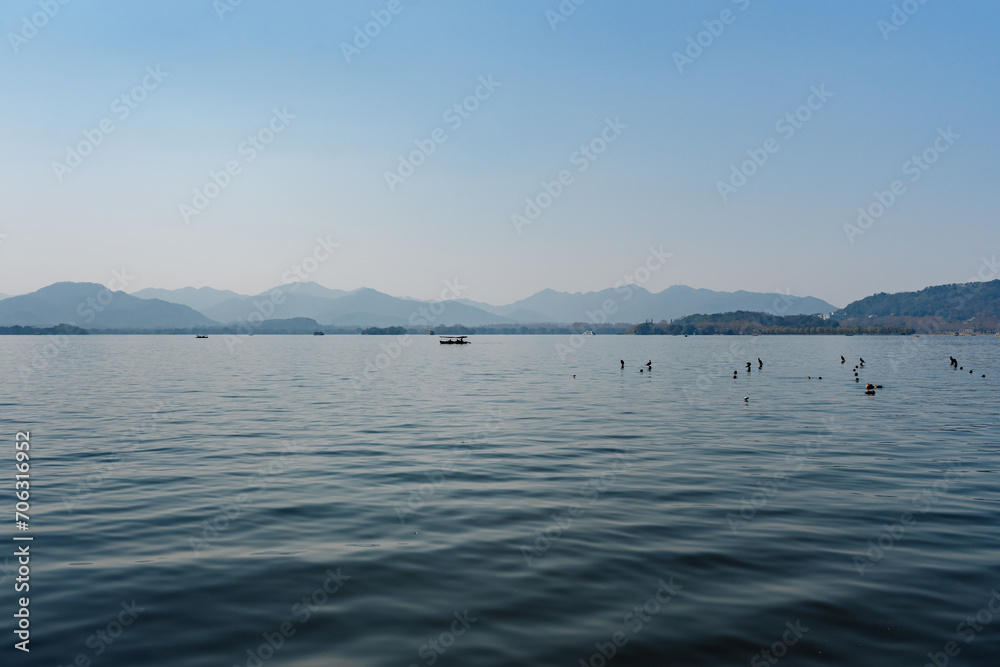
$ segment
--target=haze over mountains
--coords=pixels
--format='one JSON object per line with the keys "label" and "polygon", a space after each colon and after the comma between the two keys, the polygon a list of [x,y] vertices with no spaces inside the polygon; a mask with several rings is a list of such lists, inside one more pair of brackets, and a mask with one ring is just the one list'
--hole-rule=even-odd
{"label": "haze over mountains", "polygon": [[0,299],[0,327],[52,327],[65,324],[92,330],[180,330],[252,322],[257,331],[293,332],[327,326],[355,328],[400,326],[416,328],[458,325],[463,326],[631,323],[673,321],[691,315],[706,315],[739,311],[777,316],[835,313],[838,320],[855,325],[911,326],[923,330],[932,325],[921,319],[987,328],[1000,328],[1000,280],[927,287],[917,292],[879,293],[854,302],[839,310],[824,300],[771,293],[721,292],[676,285],[655,294],[635,285],[584,293],[566,293],[547,289],[510,304],[499,306],[464,299],[434,302],[392,296],[367,288],[348,291],[327,288],[315,283],[290,283],[253,296],[209,288],[145,289],[130,295],[95,283],[59,282],[29,294]]}
{"label": "haze over mountains", "polygon": [[602,320],[618,322],[670,319],[694,312],[716,312],[737,306],[759,310],[788,310],[789,314],[805,314],[834,311],[835,307],[824,301],[810,297],[787,297],[783,295],[742,292],[728,293],[677,286],[656,294],[637,286],[574,294],[546,290],[511,304],[499,306],[462,299],[443,302],[444,313],[434,314],[428,310],[429,302],[391,296],[366,287],[348,292],[329,289],[313,283],[297,283],[280,287],[280,301],[271,297],[275,290],[251,296],[238,295],[206,307],[198,307],[200,301],[188,298],[189,293],[160,291],[160,298],[188,305],[216,322],[229,323],[244,320],[262,303],[268,303],[269,320],[306,316],[322,324],[346,326],[410,326],[415,319],[430,319],[436,325],[462,324],[471,326],[511,323],[565,323]]}
{"label": "haze over mountains", "polygon": [[208,287],[197,288],[191,287],[186,287],[181,289],[172,290],[157,288],[147,288],[133,293],[134,296],[144,299],[159,299],[170,302],[185,305],[196,310],[201,311],[212,307],[230,299],[243,299],[247,297],[229,290],[219,290]]}
{"label": "haze over mountains", "polygon": [[462,299],[435,303],[391,296],[366,287],[348,292],[329,288],[313,283],[292,283],[255,295],[243,295],[231,291],[191,287],[174,290],[147,288],[132,295],[111,291],[94,283],[61,283],[53,284],[36,292],[0,301],[0,326],[49,326],[66,323],[93,329],[128,328],[181,328],[245,322],[250,318],[276,319],[309,318],[322,325],[363,326],[468,325],[594,322],[632,322],[669,320],[691,314],[741,310],[764,311],[783,315],[829,313],[837,308],[817,298],[740,291],[731,293],[677,286],[655,293],[635,285],[584,293],[566,293],[547,289],[511,304],[497,306]]}
{"label": "haze over mountains", "polygon": [[59,282],[26,295],[10,297],[0,301],[0,326],[27,326],[48,327],[60,324],[69,324],[88,329],[146,329],[203,326],[216,324],[188,306],[155,299],[144,299],[119,291],[110,291],[103,285],[92,283]]}

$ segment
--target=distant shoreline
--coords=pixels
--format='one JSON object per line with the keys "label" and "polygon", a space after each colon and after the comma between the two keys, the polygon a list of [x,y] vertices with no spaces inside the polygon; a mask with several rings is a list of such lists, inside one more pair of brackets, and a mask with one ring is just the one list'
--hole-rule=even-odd
{"label": "distant shoreline", "polygon": [[[854,331],[845,329],[844,331],[798,332],[769,332],[755,333],[733,332],[724,333],[660,334],[635,334],[622,332],[598,334],[602,336],[662,336],[683,337],[742,336],[839,336],[843,337],[858,336],[979,336],[994,337],[999,333],[990,331],[984,332],[918,332]],[[246,333],[238,333],[234,330],[223,331],[207,330],[164,331],[154,330],[84,330],[70,331],[57,327],[0,327],[0,336],[26,336],[37,335],[54,336],[77,335],[100,336],[138,336],[149,335],[192,336],[196,335],[249,337]],[[484,331],[471,327],[463,330],[469,332],[463,335],[495,335],[508,336],[541,335],[561,336],[568,335],[582,335],[584,330],[561,330],[516,332]],[[320,329],[325,335],[342,336],[392,336],[437,337],[420,332],[408,331],[401,333],[364,333],[357,331],[331,331]],[[315,332],[254,332],[260,336],[313,336]]]}

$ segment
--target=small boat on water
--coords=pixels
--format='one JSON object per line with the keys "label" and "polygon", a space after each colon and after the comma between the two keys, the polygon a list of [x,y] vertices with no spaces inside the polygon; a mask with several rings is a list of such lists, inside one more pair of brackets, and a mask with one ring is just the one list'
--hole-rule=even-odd
{"label": "small boat on water", "polygon": [[591,330],[587,330],[582,333],[582,335],[587,336],[593,336],[594,334],[595,333]]}
{"label": "small boat on water", "polygon": [[206,335],[196,335],[196,338],[201,339],[205,339],[209,337]]}
{"label": "small boat on water", "polygon": [[439,342],[441,344],[457,344],[455,345],[469,344],[472,342],[467,340],[467,336],[463,335],[459,336],[447,336],[441,335]]}
{"label": "small boat on water", "polygon": [[321,336],[325,335],[325,333],[321,331],[316,331],[312,334],[315,336]]}

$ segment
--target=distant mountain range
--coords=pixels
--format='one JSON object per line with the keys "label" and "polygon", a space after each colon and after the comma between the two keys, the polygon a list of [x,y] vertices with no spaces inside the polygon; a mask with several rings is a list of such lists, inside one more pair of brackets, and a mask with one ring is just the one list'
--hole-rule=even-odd
{"label": "distant mountain range", "polygon": [[229,290],[218,290],[207,287],[198,288],[187,287],[173,290],[155,288],[147,288],[133,293],[134,296],[144,299],[158,299],[187,306],[200,312],[222,303],[230,299],[245,299],[245,296]]}
{"label": "distant mountain range", "polygon": [[670,320],[696,313],[712,313],[739,310],[748,310],[790,315],[828,313],[835,311],[836,307],[818,298],[789,296],[775,293],[721,292],[684,286],[674,286],[657,293],[633,285],[585,293],[568,293],[547,289],[509,305],[497,307],[470,301],[463,302],[516,322],[532,323],[547,322],[579,322],[584,321],[637,322],[651,319],[655,321]]}
{"label": "distant mountain range", "polygon": [[10,297],[0,301],[0,326],[12,326],[16,325],[46,327],[68,324],[88,329],[146,329],[172,327],[193,327],[216,324],[202,314],[187,306],[156,299],[144,299],[119,291],[112,292],[102,285],[93,283],[59,282],[26,295]]}
{"label": "distant mountain range", "polygon": [[147,288],[130,295],[111,291],[94,283],[63,283],[54,284],[33,293],[0,301],[0,326],[52,326],[63,322],[90,329],[142,329],[185,328],[266,320],[307,318],[321,325],[368,327],[408,326],[417,328],[453,325],[477,326],[507,324],[632,322],[670,320],[696,313],[713,313],[739,310],[769,312],[778,315],[803,315],[834,312],[837,308],[821,299],[772,293],[722,292],[675,285],[656,294],[636,285],[583,293],[567,293],[547,289],[508,305],[498,306],[463,299],[436,303],[392,296],[367,288],[350,291],[331,289],[309,282],[284,285],[256,295],[244,295],[232,291],[190,287],[174,290]]}
{"label": "distant mountain range", "polygon": [[729,310],[753,310],[795,315],[833,312],[835,307],[821,299],[741,291],[732,293],[676,286],[655,294],[635,285],[585,293],[565,293],[548,289],[508,305],[498,306],[464,299],[442,302],[431,310],[429,302],[391,296],[366,287],[349,292],[330,289],[314,283],[293,283],[255,295],[243,295],[213,290],[209,292],[187,288],[180,290],[145,290],[135,293],[140,297],[151,296],[189,306],[214,321],[225,324],[247,320],[252,313],[259,312],[271,319],[310,318],[324,325],[351,326],[427,326],[461,324],[469,326],[516,323],[625,322],[672,319],[696,312],[719,312]]}
{"label": "distant mountain range", "polygon": [[503,307],[469,300],[431,302],[392,296],[367,288],[350,291],[331,289],[309,282],[284,285],[254,296],[210,288],[144,289],[131,295],[93,283],[58,282],[30,294],[0,298],[0,327],[53,327],[63,323],[89,330],[188,330],[249,322],[260,333],[341,327],[350,328],[405,326],[418,329],[463,325],[467,327],[591,323],[596,330],[601,323],[677,322],[683,317],[745,311],[776,317],[833,313],[833,319],[846,326],[914,327],[921,331],[942,329],[940,322],[952,323],[952,328],[1000,329],[1000,280],[936,286],[917,291],[892,294],[879,293],[854,302],[839,310],[824,300],[771,293],[721,292],[676,285],[655,294],[635,285],[584,293],[567,293],[547,289]]}

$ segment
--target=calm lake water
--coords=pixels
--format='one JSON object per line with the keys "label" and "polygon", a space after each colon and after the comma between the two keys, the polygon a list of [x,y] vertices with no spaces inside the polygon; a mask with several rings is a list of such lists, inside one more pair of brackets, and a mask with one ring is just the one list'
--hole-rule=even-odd
{"label": "calm lake water", "polygon": [[[234,342],[222,336],[88,336],[55,343],[44,337],[0,337],[0,401],[8,475],[0,497],[11,521],[2,553],[4,665],[399,665],[771,665],[921,666],[928,663],[995,666],[1000,652],[1000,337],[656,337],[474,336],[472,346],[440,346],[434,337],[414,336],[396,350],[397,337],[259,335]],[[13,440],[18,430],[31,430],[31,654],[13,651]],[[856,384],[852,369],[861,356],[867,361]],[[885,386],[866,397],[865,381]]]}

